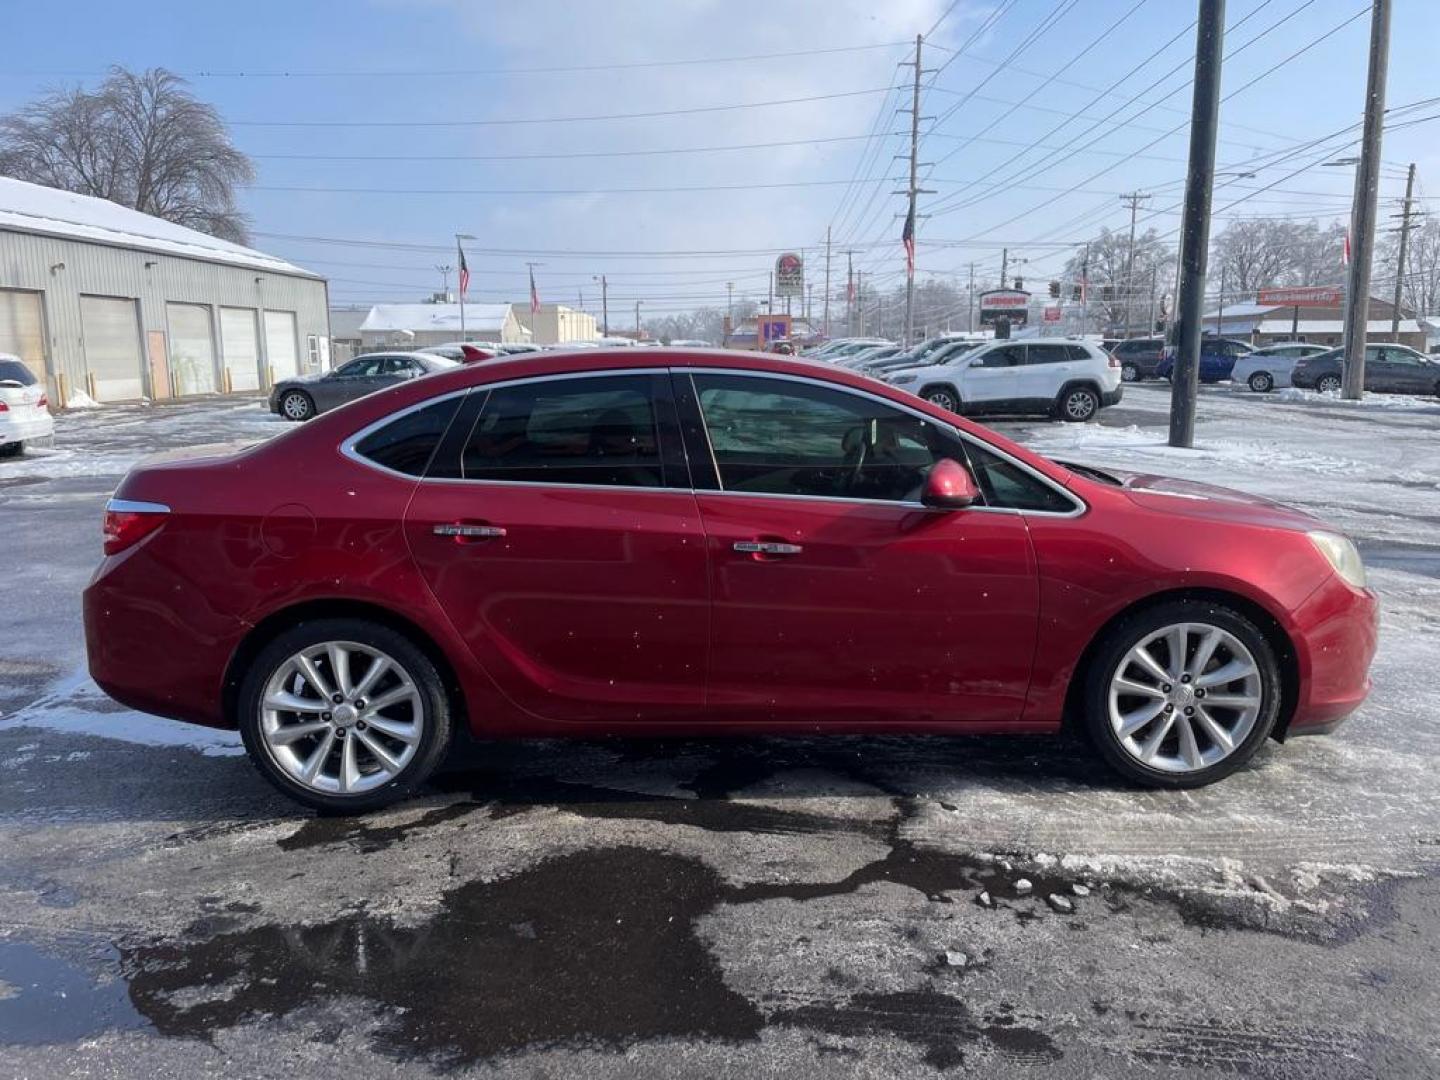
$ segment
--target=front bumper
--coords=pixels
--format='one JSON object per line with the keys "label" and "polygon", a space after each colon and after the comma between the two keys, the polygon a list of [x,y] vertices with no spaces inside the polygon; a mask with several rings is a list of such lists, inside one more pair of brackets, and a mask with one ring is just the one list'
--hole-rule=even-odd
{"label": "front bumper", "polygon": [[1300,674],[1300,690],[1285,735],[1322,734],[1334,729],[1363,703],[1371,688],[1369,672],[1379,641],[1379,602],[1370,589],[1357,590],[1334,575],[1295,612],[1295,643]]}

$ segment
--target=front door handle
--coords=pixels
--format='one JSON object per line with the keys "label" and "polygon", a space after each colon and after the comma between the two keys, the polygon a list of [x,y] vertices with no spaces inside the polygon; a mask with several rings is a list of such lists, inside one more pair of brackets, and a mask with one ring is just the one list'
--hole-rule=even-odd
{"label": "front door handle", "polygon": [[450,537],[461,539],[484,539],[506,537],[506,531],[504,527],[489,525],[458,523],[444,523],[434,525],[432,531],[435,536]]}
{"label": "front door handle", "polygon": [[733,546],[736,552],[750,554],[777,556],[797,555],[802,553],[804,548],[800,545],[780,542],[760,541],[736,541]]}

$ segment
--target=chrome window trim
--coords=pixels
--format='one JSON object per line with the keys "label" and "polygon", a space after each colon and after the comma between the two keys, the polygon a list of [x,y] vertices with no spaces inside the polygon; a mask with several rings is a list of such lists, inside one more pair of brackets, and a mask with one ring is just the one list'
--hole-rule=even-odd
{"label": "chrome window trim", "polygon": [[152,502],[111,498],[106,502],[105,513],[161,513],[168,514],[172,512],[168,505]]}
{"label": "chrome window trim", "polygon": [[[607,377],[632,374],[650,376],[668,373],[668,368],[645,367],[632,369],[628,368],[528,376],[478,384],[431,397],[379,418],[342,440],[337,448],[342,456],[381,473],[417,482],[529,484],[529,481],[502,481],[421,477],[388,468],[360,454],[356,449],[358,443],[380,428],[411,413],[454,397],[463,397],[474,391],[488,392],[515,385],[582,378]],[[589,490],[599,487],[607,487],[619,490],[659,491],[692,490],[688,488],[643,487],[621,488],[617,485],[564,484],[544,483],[530,486],[571,487]]]}
{"label": "chrome window trim", "polygon": [[[490,485],[585,491],[602,490],[657,493],[684,491],[695,495],[816,501],[851,505],[900,507],[909,510],[936,511],[919,501],[899,501],[823,496],[696,489],[692,487],[632,486],[510,480],[421,477],[387,468],[356,452],[356,444],[378,429],[417,410],[476,391],[486,392],[528,383],[618,376],[674,374],[687,376],[713,374],[772,379],[826,387],[873,401],[934,425],[965,442],[980,446],[1063,496],[1074,508],[1065,512],[982,506],[969,507],[967,512],[1071,518],[1083,515],[1090,507],[1078,495],[997,447],[923,411],[869,391],[813,377],[786,373],[717,367],[682,366],[604,369],[525,376],[493,382],[481,383],[431,397],[381,417],[350,435],[339,444],[339,453],[356,463],[382,473],[418,483]],[[714,453],[707,426],[705,439],[713,461]],[[702,425],[706,424],[703,408],[699,408]]]}
{"label": "chrome window trim", "polygon": [[[948,423],[910,406],[869,391],[820,379],[783,373],[737,369],[702,367],[678,367],[671,370],[681,374],[720,374],[784,380],[810,385],[819,385],[871,400],[915,417],[952,434],[964,442],[980,446],[1063,496],[1074,507],[1068,511],[1025,510],[1005,507],[976,506],[968,508],[968,512],[1038,515],[1050,518],[1077,518],[1090,508],[1078,495],[1003,450]],[[851,504],[900,506],[910,508],[935,509],[918,502],[845,498],[841,497],[727,491],[722,488],[718,491],[709,491],[703,493],[745,497],[816,500]],[[703,423],[704,411],[701,406],[700,411]],[[709,445],[708,426],[706,436]],[[719,478],[718,462],[716,469]]]}

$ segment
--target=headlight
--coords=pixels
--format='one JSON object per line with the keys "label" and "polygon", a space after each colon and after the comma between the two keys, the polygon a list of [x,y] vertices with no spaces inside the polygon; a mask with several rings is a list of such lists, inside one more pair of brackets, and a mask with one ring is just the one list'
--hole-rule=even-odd
{"label": "headlight", "polygon": [[901,385],[915,382],[919,376],[912,374],[893,375],[889,380],[893,385]]}
{"label": "headlight", "polygon": [[1315,531],[1307,534],[1312,543],[1326,558],[1339,576],[1356,588],[1364,588],[1366,584],[1366,574],[1360,554],[1352,541],[1345,537],[1334,533]]}

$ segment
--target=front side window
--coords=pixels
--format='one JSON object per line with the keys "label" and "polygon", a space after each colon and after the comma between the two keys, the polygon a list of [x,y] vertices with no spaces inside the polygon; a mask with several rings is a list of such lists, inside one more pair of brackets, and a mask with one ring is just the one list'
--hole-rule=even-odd
{"label": "front side window", "polygon": [[335,372],[337,377],[345,378],[368,377],[378,375],[386,358],[379,356],[358,358],[344,365]]}
{"label": "front side window", "polygon": [[355,453],[384,468],[418,477],[424,474],[464,396],[456,395],[410,411],[376,429],[355,444]]}
{"label": "front side window", "polygon": [[801,382],[741,376],[696,374],[694,383],[724,491],[886,501],[918,501],[928,469],[941,457],[961,458],[963,452],[955,438],[936,424],[865,397]]}
{"label": "front side window", "polygon": [[1000,368],[1020,365],[1024,363],[1024,345],[1017,344],[1006,346],[999,346],[988,351],[980,357],[977,366],[988,368]]}
{"label": "front side window", "polygon": [[988,506],[1008,509],[1063,513],[1076,509],[1071,500],[1024,469],[990,450],[972,443],[967,443],[966,448],[972,472]]}
{"label": "front side window", "polygon": [[664,484],[651,376],[641,375],[539,381],[502,387],[491,392],[462,451],[462,475],[464,479],[609,486],[658,487]]}

